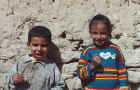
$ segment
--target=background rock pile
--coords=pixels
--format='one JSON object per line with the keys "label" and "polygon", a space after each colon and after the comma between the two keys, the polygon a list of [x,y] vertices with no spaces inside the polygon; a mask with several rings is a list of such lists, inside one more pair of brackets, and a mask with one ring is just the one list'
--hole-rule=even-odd
{"label": "background rock pile", "polygon": [[62,73],[65,80],[69,89],[69,90],[80,89],[81,88],[80,81],[76,78],[72,78],[72,72],[76,69],[77,61],[80,55],[81,51],[83,47],[92,42],[89,38],[88,27],[89,20],[94,16],[99,13],[103,14],[108,16],[112,22],[114,26],[112,35],[113,35],[112,41],[120,46],[125,57],[128,70],[130,87],[134,90],[140,90],[140,0],[0,0],[0,37],[1,35],[0,42],[0,90],[3,90],[3,81],[4,83],[3,77],[7,72],[20,57],[23,56],[29,52],[26,47],[27,35],[29,28],[35,25],[43,25],[49,28],[53,35],[52,39],[53,39],[54,44],[52,48],[56,51],[50,52],[50,57],[55,59],[58,64],[60,63],[64,65],[61,67]]}

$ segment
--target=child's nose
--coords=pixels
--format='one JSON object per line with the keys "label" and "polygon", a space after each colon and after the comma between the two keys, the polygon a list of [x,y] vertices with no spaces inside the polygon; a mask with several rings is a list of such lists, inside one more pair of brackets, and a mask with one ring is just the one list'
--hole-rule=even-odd
{"label": "child's nose", "polygon": [[41,46],[39,45],[37,48],[37,50],[41,50]]}
{"label": "child's nose", "polygon": [[101,38],[101,34],[98,34],[97,37],[99,40]]}

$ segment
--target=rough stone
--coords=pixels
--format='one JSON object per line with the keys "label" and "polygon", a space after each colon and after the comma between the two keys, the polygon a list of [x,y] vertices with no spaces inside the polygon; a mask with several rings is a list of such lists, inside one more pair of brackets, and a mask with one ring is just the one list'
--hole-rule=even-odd
{"label": "rough stone", "polygon": [[[130,85],[133,90],[140,90],[140,79],[139,75],[140,57],[139,52],[140,54],[140,18],[140,0],[66,0],[13,0],[15,1],[9,0],[1,0],[0,3],[0,33],[1,36],[0,41],[0,75],[0,81],[4,78],[2,73],[6,73],[20,57],[30,52],[29,51],[26,46],[28,29],[35,25],[43,25],[47,27],[51,30],[52,34],[52,39],[54,43],[55,48],[53,48],[54,52],[50,52],[50,58],[56,59],[57,63],[61,62],[63,64],[62,71],[63,76],[73,76],[70,73],[74,71],[76,67],[81,51],[86,44],[92,43],[89,37],[88,28],[88,24],[91,18],[95,15],[99,13],[107,15],[110,19],[114,27],[113,28],[112,36],[112,41],[120,46],[124,55],[126,61],[126,65],[128,69],[129,79]],[[64,77],[66,81],[67,85],[70,90],[79,89],[81,88],[80,82],[75,76],[74,78],[70,77]],[[2,86],[3,82],[0,82],[0,90]]]}

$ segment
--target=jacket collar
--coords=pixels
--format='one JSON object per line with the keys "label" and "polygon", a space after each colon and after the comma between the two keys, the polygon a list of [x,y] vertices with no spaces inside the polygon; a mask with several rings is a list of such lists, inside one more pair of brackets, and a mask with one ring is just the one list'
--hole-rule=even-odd
{"label": "jacket collar", "polygon": [[28,62],[35,63],[39,63],[45,67],[48,62],[49,64],[50,60],[47,58],[46,58],[43,60],[39,60],[39,61],[34,58],[34,56],[33,58],[31,54],[27,55],[26,54],[24,61],[24,63],[30,63]]}

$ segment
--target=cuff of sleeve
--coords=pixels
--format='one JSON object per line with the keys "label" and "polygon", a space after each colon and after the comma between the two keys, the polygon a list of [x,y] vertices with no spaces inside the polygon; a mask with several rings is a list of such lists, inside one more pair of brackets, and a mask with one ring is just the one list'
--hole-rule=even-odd
{"label": "cuff of sleeve", "polygon": [[129,86],[121,86],[119,90],[131,90],[127,87]]}
{"label": "cuff of sleeve", "polygon": [[10,83],[14,85],[13,76],[12,76],[10,80]]}
{"label": "cuff of sleeve", "polygon": [[5,77],[7,81],[5,81],[5,86],[6,90],[8,89],[9,90],[10,87],[11,89],[10,90],[15,88],[15,87],[12,76],[7,76]]}
{"label": "cuff of sleeve", "polygon": [[91,69],[91,65],[89,64],[87,65],[88,75],[90,76],[94,76],[95,72],[94,73]]}

